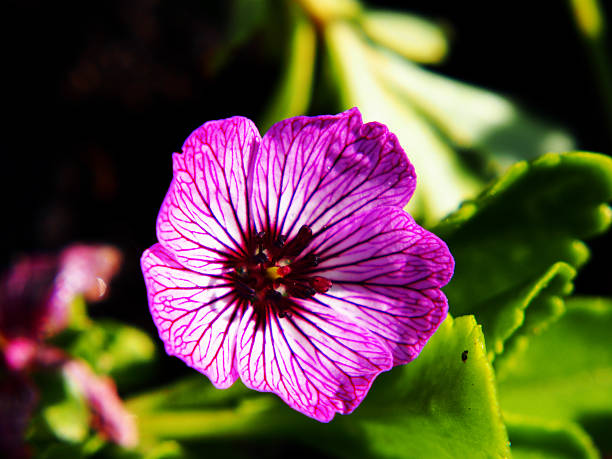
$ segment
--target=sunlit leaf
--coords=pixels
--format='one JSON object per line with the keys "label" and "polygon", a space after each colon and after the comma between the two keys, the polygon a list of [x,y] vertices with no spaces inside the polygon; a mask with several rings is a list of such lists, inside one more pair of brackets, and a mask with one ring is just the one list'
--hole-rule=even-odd
{"label": "sunlit leaf", "polygon": [[350,424],[356,424],[365,438],[364,447],[371,450],[373,456],[389,458],[400,457],[410,458],[421,457],[503,457],[508,455],[508,443],[505,429],[500,416],[492,370],[487,357],[481,328],[471,315],[454,319],[449,316],[430,340],[418,358],[412,363],[381,376],[360,409],[353,416],[339,419],[351,430]]}
{"label": "sunlit leaf", "polygon": [[504,408],[510,412],[550,419],[566,419],[578,421],[585,417],[601,416],[606,415],[612,422],[612,314],[612,299],[572,298],[566,302],[567,311],[559,321],[531,340],[529,345],[500,384],[500,400]]}
{"label": "sunlit leaf", "polygon": [[[508,316],[521,315],[521,301],[517,302],[514,312],[499,308],[507,317],[495,319],[490,312],[486,312],[480,317],[480,311],[495,311],[500,299],[512,297],[531,284],[538,281],[555,263],[562,261],[576,269],[588,259],[588,248],[579,240],[601,232],[609,227],[611,218],[610,210],[606,204],[612,197],[612,160],[606,156],[587,153],[572,153],[560,155],[552,154],[543,156],[531,163],[522,162],[517,164],[473,201],[465,203],[458,211],[447,218],[434,229],[448,244],[455,258],[456,267],[453,279],[445,289],[452,314],[474,313],[489,335],[495,333],[500,337],[508,334],[517,325]],[[562,285],[556,289],[559,294],[567,294],[569,288]],[[569,272],[562,283],[566,285],[571,277]]]}
{"label": "sunlit leaf", "polygon": [[504,417],[512,445],[512,458],[519,459],[593,459],[600,457],[589,435],[579,426],[572,422],[530,418],[525,416],[504,414]]}
{"label": "sunlit leaf", "polygon": [[408,104],[381,82],[370,58],[370,46],[356,27],[345,22],[337,21],[325,27],[325,35],[330,61],[335,73],[338,89],[345,108],[358,106],[366,121],[379,121],[387,125],[391,132],[395,133],[415,167],[418,179],[416,192],[409,205],[409,209],[416,217],[426,220],[435,221],[456,208],[462,200],[474,195],[482,184],[462,165],[455,153],[423,118]]}
{"label": "sunlit leaf", "polygon": [[491,165],[500,171],[519,159],[532,159],[544,153],[568,151],[573,148],[573,140],[561,129],[548,124],[528,114],[514,103],[501,95],[439,75],[415,65],[397,55],[379,50],[371,53],[371,64],[381,79],[403,98],[404,102],[414,105],[423,113],[459,148],[478,150],[490,156]]}
{"label": "sunlit leaf", "polygon": [[341,19],[351,19],[356,17],[361,11],[361,4],[355,0],[298,0],[298,2],[304,10],[318,22],[322,24]]}
{"label": "sunlit leaf", "polygon": [[277,90],[260,124],[261,132],[266,132],[271,125],[280,120],[305,114],[309,105],[312,88],[312,84],[316,53],[316,32],[314,26],[299,8],[291,4],[289,10],[292,21],[292,35],[289,42],[287,61],[283,66],[283,74]]}
{"label": "sunlit leaf", "polygon": [[361,25],[368,36],[376,42],[396,52],[413,61],[425,63],[438,63],[446,56],[448,45],[445,34],[441,27],[418,16],[402,12],[380,11],[365,11],[361,18]]}
{"label": "sunlit leaf", "polygon": [[[563,298],[571,292],[573,286],[572,281],[576,273],[575,269],[567,263],[559,262],[554,264],[535,280],[508,290],[495,297],[474,305],[474,310],[478,312],[480,320],[488,325],[484,331],[490,360],[494,359],[495,355],[505,351],[505,345],[511,347],[521,347],[521,341],[538,332],[559,318],[565,310]],[[496,369],[500,372],[500,362],[496,360]],[[509,355],[506,350],[504,361]]]}

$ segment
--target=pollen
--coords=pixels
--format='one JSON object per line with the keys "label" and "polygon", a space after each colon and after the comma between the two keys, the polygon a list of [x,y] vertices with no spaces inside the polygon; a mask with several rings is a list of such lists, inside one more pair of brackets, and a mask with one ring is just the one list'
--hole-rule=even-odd
{"label": "pollen", "polygon": [[267,268],[265,272],[267,278],[271,280],[275,280],[283,277],[287,275],[291,272],[291,268],[287,265],[283,266],[275,266]]}

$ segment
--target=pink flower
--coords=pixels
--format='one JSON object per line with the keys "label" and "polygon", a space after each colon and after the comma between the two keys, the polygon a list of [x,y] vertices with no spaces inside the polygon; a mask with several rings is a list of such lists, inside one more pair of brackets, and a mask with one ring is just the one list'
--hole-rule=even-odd
{"label": "pink flower", "polygon": [[59,348],[46,344],[44,339],[61,331],[67,326],[70,305],[78,295],[82,295],[89,301],[99,300],[105,295],[107,284],[118,270],[121,262],[121,251],[111,246],[72,245],[62,251],[59,257],[42,255],[23,258],[13,265],[0,280],[0,373],[6,380],[0,386],[0,418],[6,421],[0,421],[0,450],[6,450],[10,457],[29,457],[22,438],[37,400],[38,393],[30,378],[30,371],[62,369],[68,379],[72,380],[88,402],[92,416],[92,425],[110,440],[127,447],[134,446],[137,440],[135,421],[123,406],[112,380],[96,375],[84,361],[73,359]]}
{"label": "pink flower", "polygon": [[380,123],[363,124],[357,108],[334,116],[296,117],[275,124],[262,139],[252,121],[239,117],[205,123],[188,137],[181,154],[173,155],[174,176],[156,222],[159,243],[146,250],[141,260],[152,316],[167,350],[210,378],[217,388],[229,388],[239,376],[249,388],[275,393],[293,408],[320,421],[329,422],[336,413],[348,414],[360,404],[378,373],[414,360],[447,314],[447,301],[440,289],[452,276],[454,262],[444,242],[422,228],[403,209],[415,189],[416,173],[394,135]]}

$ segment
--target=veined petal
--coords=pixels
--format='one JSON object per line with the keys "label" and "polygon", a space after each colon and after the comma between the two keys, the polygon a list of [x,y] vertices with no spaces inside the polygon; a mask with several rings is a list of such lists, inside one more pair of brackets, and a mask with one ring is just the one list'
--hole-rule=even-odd
{"label": "veined petal", "polygon": [[415,173],[395,135],[380,123],[362,123],[361,113],[355,108],[335,116],[297,117],[276,123],[263,138],[259,154],[255,159],[254,170],[253,214],[256,228],[274,228],[277,233],[293,237],[302,225],[308,225],[317,233],[342,221],[354,212],[382,205],[402,207],[407,203],[415,188]]}
{"label": "veined petal", "polygon": [[409,215],[400,209],[384,207],[356,214],[312,241],[310,248],[320,255],[320,264],[311,273],[330,279],[333,288],[316,298],[346,317],[350,317],[358,324],[386,342],[394,356],[394,365],[406,363],[414,359],[445,317],[448,309],[446,297],[439,289],[450,280],[454,267],[454,262],[446,245],[436,236],[417,225]]}
{"label": "veined petal", "polygon": [[242,312],[234,297],[229,282],[221,277],[203,275],[184,267],[173,258],[172,254],[159,244],[155,244],[143,253],[141,264],[146,284],[151,314],[168,354],[176,356],[195,369],[206,375],[217,388],[228,388],[239,377],[235,365],[236,335]]}
{"label": "veined petal", "polygon": [[336,413],[348,414],[354,410],[364,398],[374,379],[381,372],[392,367],[392,358],[388,349],[381,341],[346,317],[341,316],[325,305],[306,300],[296,300],[296,308],[287,316],[280,318],[272,312],[268,313],[263,326],[258,326],[250,310],[242,319],[239,330],[238,363],[240,376],[246,386],[261,391],[274,392],[293,408],[322,422],[329,422]]}
{"label": "veined petal", "polygon": [[250,213],[248,176],[251,160],[259,146],[261,138],[253,122],[243,117],[234,117],[224,120],[207,122],[191,134],[183,146],[183,154],[173,154],[174,176],[157,219],[157,234],[159,242],[183,265],[205,274],[209,273],[208,264],[217,262],[222,254],[239,255],[243,253],[246,233],[249,225]]}

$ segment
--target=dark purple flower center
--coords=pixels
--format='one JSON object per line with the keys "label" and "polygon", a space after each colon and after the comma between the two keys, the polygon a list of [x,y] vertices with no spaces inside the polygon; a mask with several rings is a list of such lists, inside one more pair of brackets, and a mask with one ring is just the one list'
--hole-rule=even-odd
{"label": "dark purple flower center", "polygon": [[282,317],[290,316],[295,304],[293,298],[306,299],[329,290],[332,285],[331,281],[321,276],[312,276],[311,271],[319,262],[319,256],[312,251],[304,252],[313,237],[312,230],[304,224],[295,237],[290,239],[283,235],[276,235],[272,230],[255,233],[247,244],[247,257],[231,262],[234,271],[230,273],[235,294],[252,305],[258,314],[271,311]]}

